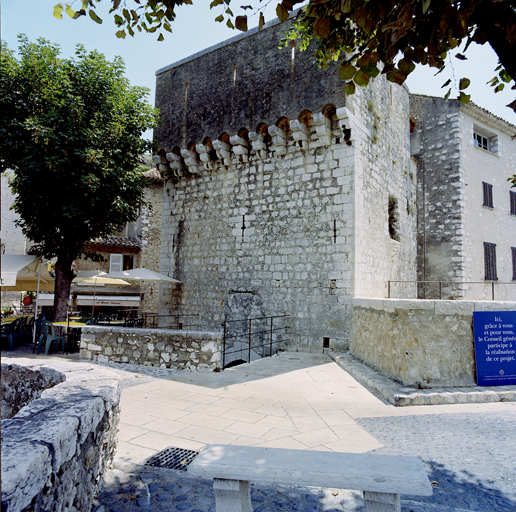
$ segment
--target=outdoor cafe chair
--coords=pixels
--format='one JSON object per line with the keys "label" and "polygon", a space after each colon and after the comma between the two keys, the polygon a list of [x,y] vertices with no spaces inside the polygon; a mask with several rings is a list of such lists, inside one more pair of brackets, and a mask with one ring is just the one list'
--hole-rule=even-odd
{"label": "outdoor cafe chair", "polygon": [[13,351],[17,344],[17,327],[18,319],[9,324],[5,327],[5,331],[1,335],[1,339],[7,339],[9,343],[9,347],[10,351]]}
{"label": "outdoor cafe chair", "polygon": [[54,325],[50,322],[43,320],[42,322],[42,326],[43,331],[39,339],[38,345],[38,349],[37,353],[40,354],[42,344],[45,343],[45,355],[48,355],[49,349],[52,343],[55,342],[56,346],[56,352],[59,348],[59,343],[61,343],[62,349],[62,353],[64,354],[65,347],[64,346],[64,337],[55,335],[55,330]]}

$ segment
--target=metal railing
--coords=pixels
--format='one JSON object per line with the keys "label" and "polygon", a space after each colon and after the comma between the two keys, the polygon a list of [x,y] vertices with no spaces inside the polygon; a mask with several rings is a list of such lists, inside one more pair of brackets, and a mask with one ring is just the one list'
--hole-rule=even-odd
{"label": "metal railing", "polygon": [[191,314],[187,315],[183,314],[161,315],[156,313],[143,313],[136,314],[132,313],[123,315],[119,314],[107,315],[98,314],[93,316],[89,315],[81,315],[84,321],[87,321],[93,325],[99,325],[140,328],[155,329],[187,330],[196,327],[196,320],[199,315],[195,314]]}
{"label": "metal railing", "polygon": [[244,362],[248,363],[252,360],[269,356],[270,357],[279,351],[286,342],[290,341],[287,337],[289,329],[288,320],[290,315],[279,315],[272,316],[226,321],[223,322],[222,366],[224,369],[230,365],[237,364]]}
{"label": "metal railing", "polygon": [[[506,297],[499,298],[502,294],[500,289],[505,286],[516,285],[516,282],[482,281],[477,282],[467,281],[403,281],[389,280],[387,294],[388,298],[410,298],[406,292],[403,297],[393,297],[393,285],[397,284],[410,285],[415,286],[414,292],[415,298],[422,299],[427,299],[442,300],[443,293],[447,296],[445,300],[462,300],[467,292],[472,293],[471,285],[482,285],[483,289],[479,295],[490,296],[490,300],[507,300]],[[516,296],[516,287],[513,292]]]}

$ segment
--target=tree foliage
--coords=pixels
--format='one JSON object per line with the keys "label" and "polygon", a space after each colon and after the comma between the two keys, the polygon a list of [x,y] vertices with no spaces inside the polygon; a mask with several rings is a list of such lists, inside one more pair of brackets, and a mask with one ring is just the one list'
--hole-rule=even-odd
{"label": "tree foliage", "polygon": [[[356,86],[363,86],[380,73],[384,73],[389,81],[402,84],[419,63],[443,70],[449,52],[464,44],[463,52],[456,54],[458,58],[465,59],[464,53],[472,42],[480,44],[489,43],[499,57],[500,65],[490,83],[497,93],[516,79],[516,0],[311,0],[294,15],[293,27],[287,32],[287,39],[298,39],[302,49],[315,42],[317,59],[323,67],[330,61],[340,61],[340,75],[346,82],[346,93],[352,93]],[[116,36],[134,35],[136,31],[158,32],[158,40],[164,40],[164,31],[171,32],[177,6],[192,4],[191,0],[108,0],[112,5],[111,11],[118,29]],[[246,12],[249,8],[259,15],[259,29],[266,22],[261,8],[271,2],[265,2],[256,10],[249,6],[241,6],[244,14],[234,15],[231,0],[212,0],[210,6],[222,11],[214,20],[243,31],[247,31],[248,19]],[[95,12],[95,5],[102,0],[77,0],[82,8],[75,11],[66,3],[56,4],[54,15],[61,18],[63,9],[72,17],[76,18],[87,14],[97,22],[102,22]],[[301,0],[277,0],[276,13],[282,22],[288,20]],[[465,77],[459,83],[459,101],[467,102],[469,98],[465,91],[470,83]],[[516,101],[509,106],[516,110]]]}
{"label": "tree foliage", "polygon": [[88,53],[80,44],[76,49],[76,58],[61,59],[59,47],[43,39],[31,44],[25,36],[20,36],[19,59],[4,45],[1,57],[0,129],[1,171],[12,169],[11,185],[16,197],[13,208],[20,216],[19,224],[25,236],[33,242],[36,252],[48,258],[57,257],[55,316],[60,319],[65,312],[72,278],[72,264],[90,240],[112,234],[117,227],[135,219],[143,200],[144,179],[136,161],[149,144],[140,138],[144,130],[154,127],[157,113],[146,101],[147,89],[130,86],[124,75],[124,63],[119,57],[110,62],[96,51]]}

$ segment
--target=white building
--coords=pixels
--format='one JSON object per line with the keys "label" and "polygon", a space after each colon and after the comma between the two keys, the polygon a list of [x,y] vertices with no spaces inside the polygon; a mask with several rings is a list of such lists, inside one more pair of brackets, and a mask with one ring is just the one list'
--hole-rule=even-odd
{"label": "white building", "polygon": [[[420,281],[451,281],[465,283],[460,286],[442,283],[440,292],[447,297],[470,299],[492,299],[493,292],[497,300],[516,300],[516,190],[507,179],[516,174],[516,127],[500,118],[473,104],[464,105],[455,100],[411,95],[412,147],[418,173],[418,277]],[[428,285],[425,292],[436,295],[438,285]]]}

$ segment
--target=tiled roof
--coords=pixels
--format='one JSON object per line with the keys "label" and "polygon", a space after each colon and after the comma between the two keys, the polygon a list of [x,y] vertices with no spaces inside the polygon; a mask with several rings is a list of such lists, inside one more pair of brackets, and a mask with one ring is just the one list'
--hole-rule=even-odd
{"label": "tiled roof", "polygon": [[114,236],[109,237],[96,239],[87,244],[90,247],[104,247],[109,246],[109,247],[132,248],[140,248],[140,245],[137,240],[128,237]]}

